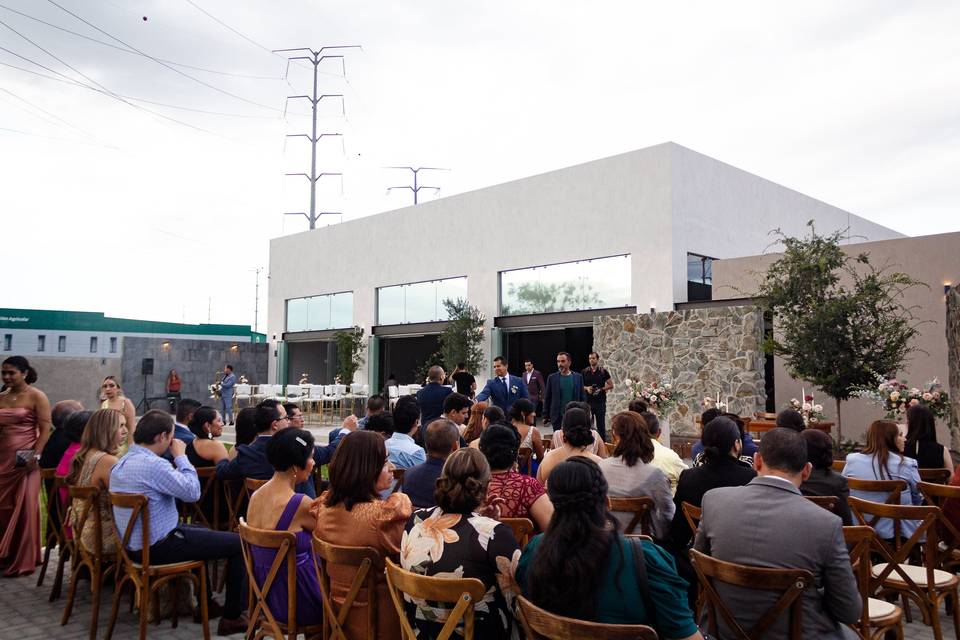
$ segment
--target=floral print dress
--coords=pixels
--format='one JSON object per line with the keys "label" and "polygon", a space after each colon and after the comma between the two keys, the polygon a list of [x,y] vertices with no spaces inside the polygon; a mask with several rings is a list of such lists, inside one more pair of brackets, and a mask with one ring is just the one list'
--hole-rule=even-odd
{"label": "floral print dress", "polygon": [[[475,514],[444,513],[439,507],[415,511],[408,522],[401,541],[400,559],[403,569],[423,575],[452,578],[478,578],[487,588],[484,598],[475,604],[475,638],[507,638],[518,637],[512,613],[514,596],[520,592],[514,578],[521,551],[510,527],[493,519]],[[436,637],[453,608],[453,604],[408,600],[408,616],[415,624],[419,636],[425,638]],[[462,623],[457,629],[462,635]]]}

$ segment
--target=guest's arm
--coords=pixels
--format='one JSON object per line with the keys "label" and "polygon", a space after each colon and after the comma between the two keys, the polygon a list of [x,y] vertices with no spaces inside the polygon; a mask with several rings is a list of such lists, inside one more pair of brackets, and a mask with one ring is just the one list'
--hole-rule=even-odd
{"label": "guest's arm", "polygon": [[161,493],[168,494],[187,502],[195,502],[199,499],[201,491],[198,477],[195,469],[185,454],[185,446],[182,441],[174,440],[170,448],[174,458],[174,467],[170,467],[168,463],[159,458],[155,464],[157,471],[153,480],[155,486]]}
{"label": "guest's arm", "polygon": [[240,480],[243,476],[241,465],[241,459],[239,452],[240,447],[246,445],[235,445],[233,449],[233,455],[228,459],[219,461],[216,465],[216,476],[223,481]]}
{"label": "guest's arm", "polygon": [[478,402],[486,401],[490,397],[491,393],[489,382],[489,379],[488,381],[480,392],[476,394],[475,401]]}
{"label": "guest's arm", "polygon": [[545,531],[553,515],[554,509],[548,495],[545,493],[534,501],[530,508],[530,514],[539,531]]}
{"label": "guest's arm", "polygon": [[[52,431],[51,407],[47,396],[41,392],[37,392],[34,409],[39,429],[38,438],[34,446],[34,450],[37,455],[41,455]],[[30,468],[38,468],[38,460],[33,459],[28,462]]]}

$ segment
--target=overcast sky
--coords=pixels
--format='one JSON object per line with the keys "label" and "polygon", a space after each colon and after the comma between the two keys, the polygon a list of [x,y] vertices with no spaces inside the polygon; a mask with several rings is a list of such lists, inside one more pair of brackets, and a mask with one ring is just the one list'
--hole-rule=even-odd
{"label": "overcast sky", "polygon": [[[321,141],[318,168],[345,175],[320,180],[318,211],[342,211],[346,220],[407,205],[412,195],[386,187],[409,183],[410,174],[383,170],[386,165],[426,165],[450,168],[421,178],[450,195],[671,140],[912,236],[960,230],[960,38],[960,4],[953,2],[687,2],[683,3],[442,1],[54,0],[0,0],[0,125],[0,210],[6,274],[0,306],[102,311],[112,316],[192,322],[253,323],[256,268],[260,267],[260,330],[264,332],[269,238],[306,229],[306,220],[281,213],[308,209],[308,182],[282,174],[309,170],[309,143],[285,134],[309,132],[306,101],[292,101],[284,116],[285,95],[309,93],[312,74],[296,64],[285,81],[286,61],[267,49],[360,44],[364,49],[346,52],[346,80],[336,59],[321,65],[320,93],[344,94],[345,119],[337,99],[322,100],[320,132],[344,133]],[[44,24],[38,19],[114,46],[106,46]]]}

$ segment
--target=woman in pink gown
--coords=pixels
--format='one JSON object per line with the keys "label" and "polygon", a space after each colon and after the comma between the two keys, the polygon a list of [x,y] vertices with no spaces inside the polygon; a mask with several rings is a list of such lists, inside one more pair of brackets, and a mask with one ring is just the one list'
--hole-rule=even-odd
{"label": "woman in pink gown", "polygon": [[[24,357],[12,356],[3,362],[1,371],[4,390],[0,395],[0,574],[7,577],[32,573],[41,560],[39,509],[40,477],[38,463],[39,457],[50,434],[51,416],[49,401],[43,392],[31,386],[36,380],[36,373]],[[17,465],[18,454],[26,462],[21,466]]]}

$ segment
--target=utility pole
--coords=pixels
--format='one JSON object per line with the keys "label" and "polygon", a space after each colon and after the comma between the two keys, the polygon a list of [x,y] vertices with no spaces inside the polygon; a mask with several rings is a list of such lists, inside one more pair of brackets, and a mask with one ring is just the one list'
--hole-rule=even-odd
{"label": "utility pole", "polygon": [[435,167],[422,167],[400,166],[383,167],[389,169],[393,169],[408,170],[412,172],[413,176],[413,186],[405,185],[388,187],[387,191],[389,192],[395,189],[408,189],[412,191],[413,195],[413,203],[418,205],[418,192],[422,189],[428,189],[440,192],[440,187],[421,185],[418,182],[418,175],[420,171],[448,171],[451,169]]}
{"label": "utility pole", "polygon": [[332,59],[340,59],[343,66],[344,55],[324,55],[324,51],[356,48],[360,45],[339,45],[322,47],[318,51],[307,48],[277,49],[273,53],[285,53],[304,52],[310,55],[288,56],[288,70],[290,60],[305,60],[313,64],[313,85],[312,96],[300,95],[287,97],[287,102],[291,99],[307,99],[312,105],[312,134],[289,134],[288,137],[305,137],[311,142],[311,169],[309,174],[303,173],[288,173],[287,176],[296,175],[303,176],[310,182],[310,204],[309,213],[303,212],[288,212],[284,215],[303,215],[309,220],[309,229],[315,229],[317,217],[316,210],[316,187],[317,181],[325,176],[340,176],[342,186],[342,173],[332,172],[325,172],[317,173],[317,144],[320,139],[330,136],[342,137],[342,133],[325,133],[317,134],[317,107],[319,102],[325,98],[340,98],[343,112],[343,94],[326,94],[318,95],[318,81],[319,65],[322,61]]}
{"label": "utility pole", "polygon": [[255,270],[256,283],[255,288],[255,307],[254,330],[255,334],[258,330],[258,314],[259,292],[259,274],[263,268],[257,267]]}

